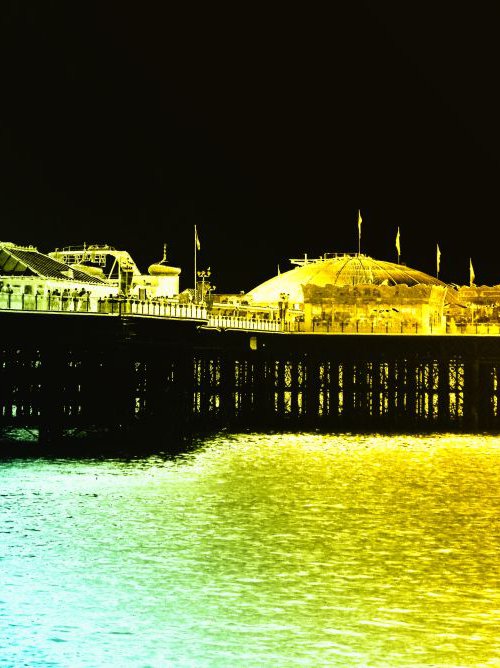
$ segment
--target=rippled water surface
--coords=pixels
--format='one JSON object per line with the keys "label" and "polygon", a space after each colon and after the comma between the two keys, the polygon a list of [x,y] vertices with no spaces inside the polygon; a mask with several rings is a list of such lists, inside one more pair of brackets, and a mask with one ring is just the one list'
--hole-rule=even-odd
{"label": "rippled water surface", "polygon": [[159,457],[133,461],[15,460],[0,462],[0,667],[232,667],[349,666],[500,666],[500,439],[474,436],[382,437],[247,434],[206,439],[194,452],[169,460]]}

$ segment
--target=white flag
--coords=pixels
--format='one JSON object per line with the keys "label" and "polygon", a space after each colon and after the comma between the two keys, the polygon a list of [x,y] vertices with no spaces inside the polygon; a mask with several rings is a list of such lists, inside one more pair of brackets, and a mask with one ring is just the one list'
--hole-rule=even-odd
{"label": "white flag", "polygon": [[195,237],[195,241],[196,247],[199,252],[200,249],[200,243],[197,231],[197,228],[195,224],[194,229]]}
{"label": "white flag", "polygon": [[436,256],[437,270],[437,274],[439,274],[440,268],[440,260],[441,254],[440,249],[438,244],[437,243]]}
{"label": "white flag", "polygon": [[360,210],[358,210],[358,232],[359,240],[361,237],[361,230],[362,218],[360,212]]}
{"label": "white flag", "polygon": [[400,244],[400,231],[398,226],[397,232],[395,245],[398,253],[398,257],[401,253]]}
{"label": "white flag", "polygon": [[472,286],[474,282],[475,278],[475,275],[471,259],[470,260],[470,268],[469,266],[470,272],[470,286]]}

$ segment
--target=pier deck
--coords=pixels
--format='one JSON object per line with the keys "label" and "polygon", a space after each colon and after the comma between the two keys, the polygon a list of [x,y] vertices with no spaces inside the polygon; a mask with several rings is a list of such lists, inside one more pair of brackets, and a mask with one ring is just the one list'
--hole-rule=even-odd
{"label": "pier deck", "polygon": [[83,313],[73,318],[63,314],[0,311],[0,427],[7,433],[11,428],[26,427],[50,440],[69,430],[96,430],[126,432],[182,433],[200,429],[301,429],[383,431],[500,431],[500,336],[449,335],[287,334],[280,332],[208,327],[202,319],[139,317],[131,314],[111,317]]}

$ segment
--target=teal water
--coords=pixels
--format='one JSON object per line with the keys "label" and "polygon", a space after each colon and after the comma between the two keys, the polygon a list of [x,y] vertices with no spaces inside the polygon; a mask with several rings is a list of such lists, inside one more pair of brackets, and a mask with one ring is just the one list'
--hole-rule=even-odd
{"label": "teal water", "polygon": [[500,438],[476,436],[399,437],[336,435],[244,435],[208,438],[190,452],[170,460],[161,457],[124,461],[19,459],[0,462],[0,667],[110,667],[277,668],[297,666],[320,667],[500,666]]}

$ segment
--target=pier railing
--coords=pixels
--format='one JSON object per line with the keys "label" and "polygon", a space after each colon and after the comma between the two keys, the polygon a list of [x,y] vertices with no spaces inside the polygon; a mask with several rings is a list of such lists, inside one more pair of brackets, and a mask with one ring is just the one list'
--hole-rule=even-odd
{"label": "pier railing", "polygon": [[218,329],[241,329],[267,331],[282,331],[282,325],[280,321],[274,320],[258,319],[260,318],[251,319],[235,316],[230,316],[219,315],[215,316],[209,316],[207,324],[207,327]]}
{"label": "pier railing", "polygon": [[105,315],[131,315],[161,317],[172,319],[183,318],[207,321],[207,310],[205,306],[190,304],[184,304],[167,300],[161,301],[130,299],[115,297],[99,297],[88,294],[76,297],[55,294],[45,295],[40,295],[0,293],[0,310],[23,311],[36,311],[73,314],[80,313],[89,313]]}
{"label": "pier railing", "polygon": [[306,329],[303,322],[296,322],[284,323],[282,330],[288,332],[300,333],[335,334],[355,334],[398,335],[402,334],[409,335],[441,335],[445,334],[454,335],[487,335],[496,336],[500,335],[500,322],[482,323],[462,323],[448,322],[444,325],[435,325],[431,324],[424,326],[418,323],[402,323],[398,321],[382,323],[369,323],[365,321],[360,320],[345,322],[326,322],[312,323],[311,327]]}
{"label": "pier railing", "polygon": [[207,327],[218,329],[238,329],[268,331],[278,331],[282,330],[280,322],[260,319],[251,319],[234,316],[210,316],[207,306],[190,303],[183,304],[172,300],[143,300],[114,297],[101,298],[87,294],[77,297],[57,295],[37,295],[9,293],[0,293],[0,310],[16,312],[20,311],[54,313],[63,313],[69,315],[90,313],[98,315],[125,316],[135,316],[174,319],[183,319],[200,321]]}
{"label": "pier railing", "polygon": [[296,321],[288,322],[256,316],[248,317],[231,315],[211,314],[206,305],[187,303],[183,304],[173,300],[144,300],[115,297],[98,297],[87,293],[83,296],[73,297],[54,294],[48,295],[5,293],[0,291],[0,311],[31,311],[72,314],[81,313],[90,313],[99,315],[152,317],[170,319],[183,319],[201,321],[205,327],[217,329],[237,329],[291,333],[343,334],[410,335],[471,335],[500,336],[500,322],[456,323],[452,321],[442,325],[410,323],[391,321],[383,323],[372,323],[361,320],[353,320],[346,322],[330,322],[326,321],[314,322],[306,329],[304,322]]}
{"label": "pier railing", "polygon": [[69,315],[77,313],[94,313],[104,315],[138,315],[171,318],[187,318],[191,320],[207,320],[207,310],[205,306],[194,304],[181,304],[177,301],[165,300],[150,300],[128,299],[117,297],[98,297],[87,293],[82,296],[75,297],[51,294],[52,295],[35,295],[0,293],[0,310],[21,311],[42,311],[54,313],[65,313]]}

